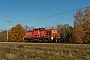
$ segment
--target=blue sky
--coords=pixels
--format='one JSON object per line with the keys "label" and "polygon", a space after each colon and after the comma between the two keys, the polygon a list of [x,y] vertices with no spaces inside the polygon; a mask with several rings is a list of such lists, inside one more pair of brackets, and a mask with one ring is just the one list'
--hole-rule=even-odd
{"label": "blue sky", "polygon": [[[52,26],[56,26],[58,23],[63,24],[68,24],[72,26],[73,26],[74,20],[73,16],[76,12],[77,11],[71,12],[68,11],[71,11],[76,10],[80,8],[84,8],[85,7],[90,6],[90,0],[0,0],[0,29],[6,29],[6,21],[11,21],[8,25],[8,27],[9,29],[13,27],[14,26],[19,23],[24,26],[25,25],[27,25],[31,27],[31,26],[36,27],[41,27]],[[44,18],[44,17],[48,17],[46,16],[51,16],[53,17]],[[69,13],[63,14],[61,13],[64,13],[67,12]],[[56,15],[58,16],[53,16],[51,15]],[[59,15],[56,14],[61,14]],[[41,18],[43,19],[38,19]]]}

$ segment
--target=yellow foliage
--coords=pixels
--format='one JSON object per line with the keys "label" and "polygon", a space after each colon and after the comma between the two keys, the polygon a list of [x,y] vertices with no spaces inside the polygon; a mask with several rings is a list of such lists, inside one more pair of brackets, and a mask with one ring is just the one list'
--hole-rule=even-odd
{"label": "yellow foliage", "polygon": [[86,43],[90,43],[90,7],[89,7],[84,10],[84,14],[83,15],[81,10],[77,12],[75,16],[74,27],[73,38],[75,42],[79,42],[80,43],[81,42]]}
{"label": "yellow foliage", "polygon": [[12,28],[12,32],[11,37],[12,41],[17,42],[24,42],[23,37],[24,39],[24,31],[23,27],[19,24],[16,25],[16,26]]}

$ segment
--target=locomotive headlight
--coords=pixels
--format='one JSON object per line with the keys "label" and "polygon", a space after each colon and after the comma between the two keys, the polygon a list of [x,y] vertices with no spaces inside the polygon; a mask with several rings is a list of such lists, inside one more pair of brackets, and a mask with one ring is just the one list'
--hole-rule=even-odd
{"label": "locomotive headlight", "polygon": [[51,40],[53,40],[53,37],[51,37]]}

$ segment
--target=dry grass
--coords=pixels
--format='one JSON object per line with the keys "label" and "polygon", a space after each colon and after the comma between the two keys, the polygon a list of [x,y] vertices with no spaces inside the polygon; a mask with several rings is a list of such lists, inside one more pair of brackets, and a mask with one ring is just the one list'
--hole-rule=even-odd
{"label": "dry grass", "polygon": [[64,59],[69,60],[90,60],[90,46],[70,46],[56,45],[47,45],[33,44],[32,45],[30,44],[31,45],[27,44],[22,45],[24,44],[0,44],[0,60],[66,60]]}

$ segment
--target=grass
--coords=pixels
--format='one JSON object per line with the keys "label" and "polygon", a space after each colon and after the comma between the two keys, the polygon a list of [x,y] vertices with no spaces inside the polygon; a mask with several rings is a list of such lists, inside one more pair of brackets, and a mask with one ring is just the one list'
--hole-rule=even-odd
{"label": "grass", "polygon": [[64,59],[69,60],[90,60],[90,46],[66,46],[64,45],[65,46],[61,45],[48,45],[44,44],[46,45],[42,44],[44,45],[40,44],[42,45],[38,44],[2,44],[4,43],[0,44],[0,60],[66,60]]}

